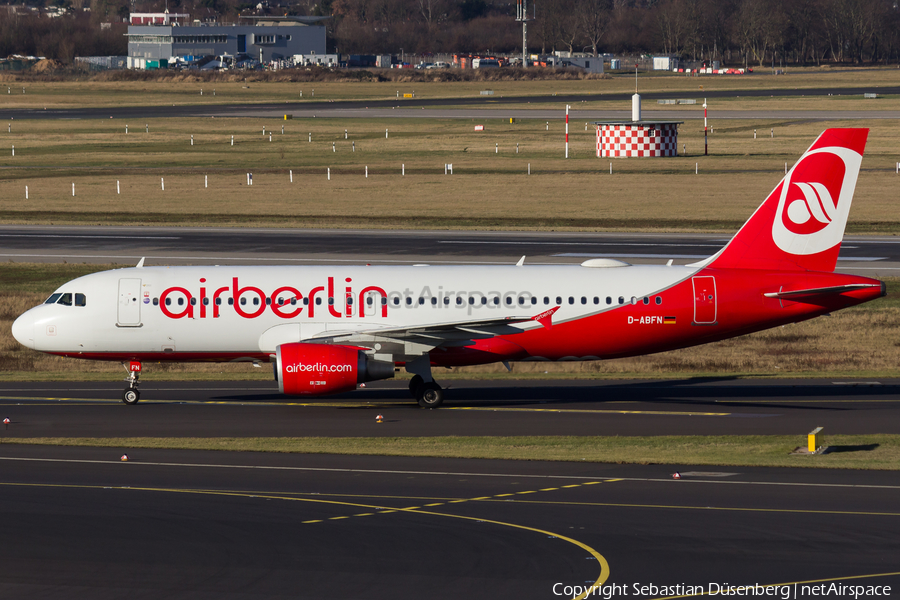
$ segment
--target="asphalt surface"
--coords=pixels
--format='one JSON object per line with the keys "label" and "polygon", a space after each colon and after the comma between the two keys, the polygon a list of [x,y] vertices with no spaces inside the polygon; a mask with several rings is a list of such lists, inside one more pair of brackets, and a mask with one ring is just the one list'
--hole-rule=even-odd
{"label": "asphalt surface", "polygon": [[[275,104],[237,104],[88,108],[49,110],[41,108],[0,110],[0,119],[73,119],[219,117],[252,117],[264,116],[279,118],[288,113],[298,117],[344,117],[389,118],[393,117],[482,118],[498,117],[498,112],[489,107],[504,107],[500,116],[520,118],[561,118],[560,111],[515,109],[523,112],[510,112],[509,106],[553,103],[577,105],[571,115],[575,119],[607,119],[630,118],[630,111],[585,111],[576,109],[579,103],[596,101],[629,102],[631,93],[598,93],[594,94],[568,94],[533,96],[495,96],[464,98],[427,98],[345,101],[311,101]],[[701,93],[673,92],[653,92],[641,93],[645,100],[688,98],[740,98],[815,96],[859,96],[872,92],[884,95],[900,95],[900,87],[873,84],[865,87],[791,88],[787,84],[781,89],[706,90]],[[764,119],[801,118],[816,120],[842,120],[850,118],[898,118],[900,111],[716,111],[716,118],[760,118]],[[702,118],[702,110],[692,111],[646,111],[646,118],[676,119]],[[446,110],[447,106],[467,108]]]}
{"label": "asphalt surface", "polygon": [[[736,380],[731,378],[663,381],[529,380],[508,379],[476,381],[436,379],[448,389],[443,409],[422,411],[409,395],[405,379],[368,383],[367,388],[340,395],[307,399],[280,395],[275,382],[155,382],[151,364],[142,376],[140,404],[130,407],[121,403],[122,381],[72,383],[68,382],[0,383],[0,417],[12,421],[0,435],[7,437],[156,437],[354,436],[643,435],[751,435],[796,434],[801,442],[808,431],[822,425],[829,434],[900,433],[900,380]],[[383,414],[385,423],[375,423],[376,414]]]}
{"label": "asphalt surface", "polygon": [[900,487],[895,473],[810,470],[611,465],[473,460],[249,454],[241,453],[38,447],[0,445],[0,505],[5,543],[0,544],[0,595],[4,598],[344,598],[359,599],[436,598],[572,598],[572,587],[605,583],[613,597],[663,598],[698,591],[722,590],[722,586],[786,584],[774,597],[813,598],[812,584],[891,586],[888,597],[900,586],[900,516],[896,500]]}
{"label": "asphalt surface", "polygon": [[[419,264],[457,264],[514,263],[524,254],[529,264],[577,264],[590,258],[611,257],[634,263],[663,263],[672,258],[677,265],[694,262],[712,255],[728,241],[729,235],[679,234],[487,232],[340,230],[265,229],[208,229],[145,227],[92,227],[0,226],[0,260],[19,262],[70,262],[135,264],[144,257],[147,265],[174,264]],[[848,236],[843,243],[837,271],[876,277],[894,275],[900,270],[900,240],[894,237],[870,237]]]}

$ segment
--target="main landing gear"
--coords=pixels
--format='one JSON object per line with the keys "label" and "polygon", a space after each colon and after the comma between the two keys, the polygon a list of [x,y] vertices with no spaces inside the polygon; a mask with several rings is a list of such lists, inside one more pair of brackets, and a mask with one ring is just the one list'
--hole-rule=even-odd
{"label": "main landing gear", "polygon": [[417,401],[422,408],[437,408],[443,403],[444,397],[444,392],[440,385],[432,379],[431,372],[430,357],[426,354],[413,362],[407,363],[406,367],[407,371],[414,374],[409,385],[410,393]]}
{"label": "main landing gear", "polygon": [[139,383],[139,377],[141,370],[141,363],[136,361],[131,361],[126,368],[129,372],[129,376],[124,380],[128,385],[123,393],[123,402],[127,405],[133,405],[137,404],[140,398],[140,393],[138,389]]}

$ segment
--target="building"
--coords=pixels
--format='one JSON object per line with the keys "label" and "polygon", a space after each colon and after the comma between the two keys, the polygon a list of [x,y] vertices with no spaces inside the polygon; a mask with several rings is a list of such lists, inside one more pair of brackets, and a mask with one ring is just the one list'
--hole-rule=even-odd
{"label": "building", "polygon": [[245,54],[261,62],[277,60],[288,60],[295,55],[326,55],[326,27],[317,24],[331,17],[300,17],[294,16],[272,17],[250,17],[246,19],[249,23],[227,25],[221,24],[186,23],[185,15],[155,14],[133,14],[131,21],[141,23],[128,26],[128,68],[142,68],[138,65],[168,63],[177,57],[234,56]]}

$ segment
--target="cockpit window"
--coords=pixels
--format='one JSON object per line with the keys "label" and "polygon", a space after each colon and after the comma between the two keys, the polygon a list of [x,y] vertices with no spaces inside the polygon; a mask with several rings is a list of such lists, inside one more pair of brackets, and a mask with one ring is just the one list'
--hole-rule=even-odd
{"label": "cockpit window", "polygon": [[86,306],[86,298],[85,294],[81,293],[76,293],[75,296],[75,306],[81,307]]}
{"label": "cockpit window", "polygon": [[72,293],[63,293],[57,302],[57,304],[68,306],[72,305]]}
{"label": "cockpit window", "polygon": [[55,304],[59,298],[63,295],[60,293],[53,293],[45,302],[45,304]]}

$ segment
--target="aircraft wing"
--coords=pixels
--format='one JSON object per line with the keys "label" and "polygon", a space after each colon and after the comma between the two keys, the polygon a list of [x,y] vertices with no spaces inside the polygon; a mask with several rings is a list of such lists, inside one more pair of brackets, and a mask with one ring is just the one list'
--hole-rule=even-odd
{"label": "aircraft wing", "polygon": [[433,341],[435,346],[440,345],[442,341],[450,341],[467,340],[521,332],[520,328],[510,327],[517,324],[536,320],[531,316],[514,316],[491,319],[481,319],[465,321],[456,321],[401,327],[392,327],[376,328],[359,331],[326,331],[310,339],[319,340],[332,338],[344,338],[348,336],[371,336],[377,338],[389,338],[395,340],[424,341],[429,340]]}

